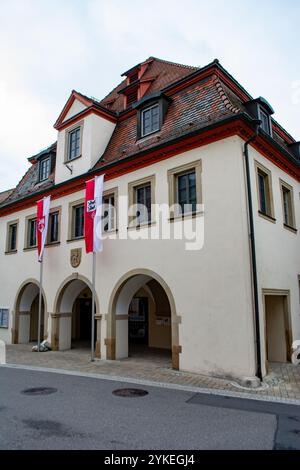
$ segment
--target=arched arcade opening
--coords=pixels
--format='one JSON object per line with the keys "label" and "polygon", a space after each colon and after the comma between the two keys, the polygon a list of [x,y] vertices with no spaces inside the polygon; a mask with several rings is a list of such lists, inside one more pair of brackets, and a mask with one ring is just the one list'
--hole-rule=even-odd
{"label": "arched arcade opening", "polygon": [[[21,286],[17,295],[15,305],[15,313],[12,342],[15,344],[25,344],[38,341],[38,317],[39,295],[39,286],[36,280],[29,280]],[[42,303],[41,316],[40,335],[41,341],[47,337],[47,312],[45,308],[45,300],[44,293],[42,293]]]}
{"label": "arched arcade opening", "polygon": [[[55,303],[55,312],[52,316],[52,321],[51,342],[54,350],[67,350],[77,348],[90,348],[91,344],[92,310],[92,293],[91,286],[88,280],[80,277],[70,277],[62,286],[59,290]],[[97,318],[95,318],[94,328],[95,326],[95,346],[99,350],[100,345],[97,344]],[[94,307],[94,311],[96,315],[98,302],[96,298],[96,303]]]}
{"label": "arched arcade opening", "polygon": [[173,368],[178,369],[180,348],[179,344],[178,321],[173,296],[167,284],[156,274],[147,270],[136,270],[126,275],[119,281],[112,294],[109,307],[107,336],[106,341],[107,359],[120,359],[131,357],[138,359],[154,361],[163,361],[165,365],[172,364]]}

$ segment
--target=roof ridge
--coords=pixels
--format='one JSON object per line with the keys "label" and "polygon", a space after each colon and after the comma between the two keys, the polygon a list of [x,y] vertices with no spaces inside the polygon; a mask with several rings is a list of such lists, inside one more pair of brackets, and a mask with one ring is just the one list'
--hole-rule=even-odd
{"label": "roof ridge", "polygon": [[149,61],[150,60],[154,60],[165,63],[171,65],[179,67],[193,70],[197,70],[201,68],[199,67],[194,66],[178,63],[171,61],[170,61],[153,56],[150,56],[145,62]]}

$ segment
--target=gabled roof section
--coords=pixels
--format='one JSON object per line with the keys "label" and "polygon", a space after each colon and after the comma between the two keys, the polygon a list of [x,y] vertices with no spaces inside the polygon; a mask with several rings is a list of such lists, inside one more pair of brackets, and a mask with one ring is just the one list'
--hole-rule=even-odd
{"label": "gabled roof section", "polygon": [[93,102],[90,98],[86,97],[80,93],[79,94],[76,90],[72,90],[71,94],[68,99],[56,122],[54,125],[55,128],[59,127],[60,124],[62,124],[75,101],[76,100],[77,100],[84,105],[84,106],[89,107],[93,104]]}
{"label": "gabled roof section", "polygon": [[[100,115],[105,118],[114,121],[116,120],[116,115],[107,109],[103,107],[99,101],[93,98],[88,97],[80,93],[75,90],[72,90],[71,94],[67,101],[54,126],[55,129],[59,130],[67,125],[71,124],[74,118],[84,115],[84,113],[93,112]],[[67,120],[68,113],[76,100],[80,102],[83,106],[83,107],[78,113],[73,116],[70,116]]]}

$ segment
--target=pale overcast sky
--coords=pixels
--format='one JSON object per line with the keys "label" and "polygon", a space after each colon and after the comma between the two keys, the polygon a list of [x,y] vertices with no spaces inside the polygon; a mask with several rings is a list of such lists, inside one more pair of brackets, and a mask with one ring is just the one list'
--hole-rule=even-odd
{"label": "pale overcast sky", "polygon": [[300,0],[213,0],[209,2],[202,0],[101,0],[0,0],[0,191],[16,186],[28,167],[27,158],[56,140],[56,132],[53,126],[72,89],[101,99],[121,81],[121,73],[152,55],[160,58],[191,65],[204,66],[215,58],[255,97],[264,96],[275,109],[275,117],[296,139],[300,141],[300,30],[299,26]]}

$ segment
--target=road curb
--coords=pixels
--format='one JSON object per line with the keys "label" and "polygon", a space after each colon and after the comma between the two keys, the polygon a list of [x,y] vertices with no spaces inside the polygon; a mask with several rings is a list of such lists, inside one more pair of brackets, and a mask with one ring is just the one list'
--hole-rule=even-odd
{"label": "road curb", "polygon": [[1,364],[0,368],[6,368],[28,370],[40,372],[45,372],[89,378],[113,381],[124,383],[129,383],[137,385],[141,385],[162,388],[185,391],[195,393],[245,399],[267,402],[272,402],[282,404],[300,405],[300,400],[288,398],[283,398],[268,396],[259,396],[243,392],[233,392],[222,389],[206,388],[164,382],[160,382],[143,379],[137,379],[130,377],[118,376],[103,374],[99,374],[84,372],[61,369],[49,368],[16,364]]}

